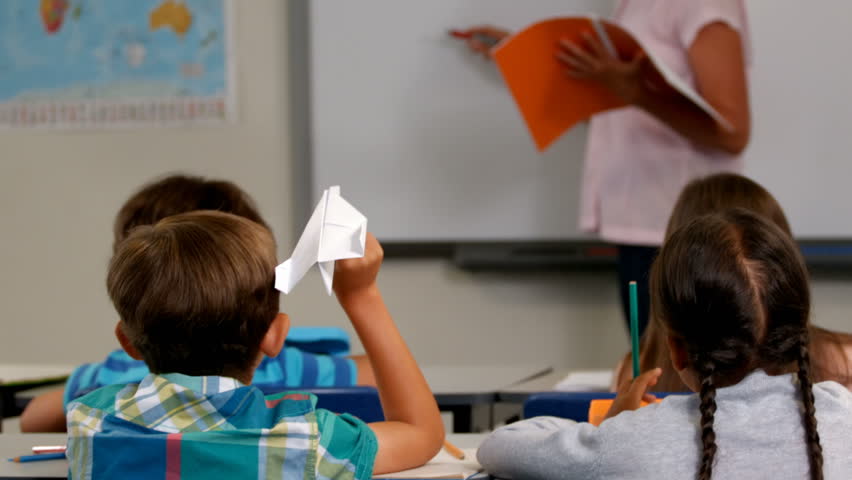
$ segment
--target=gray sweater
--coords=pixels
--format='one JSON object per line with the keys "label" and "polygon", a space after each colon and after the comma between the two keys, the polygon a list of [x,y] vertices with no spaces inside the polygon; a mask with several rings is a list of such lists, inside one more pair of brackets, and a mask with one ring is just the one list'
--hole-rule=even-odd
{"label": "gray sweater", "polygon": [[[519,479],[695,479],[702,449],[699,433],[700,416],[697,395],[668,397],[658,404],[622,413],[598,426],[550,417],[533,418],[500,428],[487,438],[479,449],[478,460],[487,471],[500,478]],[[770,376],[758,369],[736,385],[718,390],[715,426],[717,450],[713,473],[713,479],[809,479],[809,462],[806,450],[799,389],[795,375]],[[824,382],[814,386],[818,426],[824,458],[825,479],[852,479],[852,394],[836,382]]]}

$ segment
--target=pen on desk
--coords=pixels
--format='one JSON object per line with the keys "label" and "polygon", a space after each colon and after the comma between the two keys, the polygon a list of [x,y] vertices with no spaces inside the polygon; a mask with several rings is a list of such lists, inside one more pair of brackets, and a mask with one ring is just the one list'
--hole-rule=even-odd
{"label": "pen on desk", "polygon": [[66,457],[64,452],[57,452],[53,453],[47,453],[32,455],[24,455],[8,459],[9,461],[17,463],[25,463],[30,462],[50,460],[59,459],[65,459]]}
{"label": "pen on desk", "polygon": [[632,358],[633,378],[637,378],[640,374],[639,351],[638,315],[638,305],[637,282],[632,280],[629,284],[630,320],[630,329],[632,349]]}
{"label": "pen on desk", "polygon": [[448,441],[445,440],[443,446],[446,451],[451,455],[456,458],[460,460],[465,460],[465,455],[463,451]]}
{"label": "pen on desk", "polygon": [[67,450],[65,445],[54,445],[52,446],[32,446],[32,453],[35,454],[58,453],[63,453]]}

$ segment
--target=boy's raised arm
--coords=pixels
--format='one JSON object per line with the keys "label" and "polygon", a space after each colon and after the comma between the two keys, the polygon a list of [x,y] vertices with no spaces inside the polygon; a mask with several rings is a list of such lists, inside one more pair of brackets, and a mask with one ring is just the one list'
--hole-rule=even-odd
{"label": "boy's raised arm", "polygon": [[369,425],[377,436],[379,447],[374,466],[374,474],[389,473],[422,465],[433,457],[441,447],[444,437],[443,425],[435,399],[417,364],[392,319],[381,296],[376,280],[383,256],[381,246],[372,234],[368,234],[365,256],[361,258],[336,261],[334,289],[340,303],[353,325],[366,351],[372,365],[386,420]]}

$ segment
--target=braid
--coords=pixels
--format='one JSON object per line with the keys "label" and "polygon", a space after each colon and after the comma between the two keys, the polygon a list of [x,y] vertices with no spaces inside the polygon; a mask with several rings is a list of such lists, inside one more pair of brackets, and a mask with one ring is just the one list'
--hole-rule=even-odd
{"label": "braid", "polygon": [[714,458],[717,450],[715,434],[713,426],[715,413],[717,408],[716,401],[716,388],[713,382],[713,378],[715,371],[715,364],[711,361],[707,361],[702,365],[701,376],[701,386],[699,394],[700,398],[701,428],[701,437],[703,448],[702,457],[698,476],[698,480],[711,480]]}
{"label": "braid", "polygon": [[699,432],[702,448],[696,471],[698,480],[711,480],[718,451],[714,423],[717,410],[717,388],[738,384],[756,368],[784,371],[797,361],[803,408],[803,423],[812,479],[822,480],[823,454],[817,429],[809,352],[808,320],[810,308],[808,273],[800,253],[790,236],[763,217],[743,209],[730,209],[722,212],[700,216],[679,227],[668,236],[655,262],[651,275],[652,309],[686,358],[684,362],[696,375],[700,415]]}
{"label": "braid", "polygon": [[799,363],[798,375],[804,408],[803,422],[805,427],[807,447],[810,460],[811,480],[823,480],[823,454],[817,427],[817,421],[815,415],[815,402],[812,387],[812,379],[810,369],[810,362],[808,346],[808,335],[806,330],[800,338],[798,365]]}

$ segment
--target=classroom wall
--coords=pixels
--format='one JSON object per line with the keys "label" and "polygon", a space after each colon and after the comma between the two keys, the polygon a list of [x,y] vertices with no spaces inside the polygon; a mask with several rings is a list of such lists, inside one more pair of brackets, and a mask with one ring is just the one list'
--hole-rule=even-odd
{"label": "classroom wall", "polygon": [[[235,1],[238,61],[239,120],[230,126],[210,128],[75,132],[0,132],[0,314],[0,363],[25,362],[61,363],[97,360],[116,345],[111,332],[116,319],[104,288],[105,267],[110,254],[112,218],[130,191],[155,176],[176,170],[231,179],[251,191],[278,236],[280,256],[288,256],[294,237],[291,183],[295,161],[290,155],[287,86],[286,2],[275,0]],[[627,347],[612,273],[471,273],[458,270],[444,260],[392,260],[385,263],[380,282],[392,312],[420,362],[431,364],[486,364],[537,363],[573,367],[609,366]],[[295,325],[347,325],[335,301],[324,294],[318,274],[312,273],[283,302],[283,309],[292,315]],[[820,323],[852,330],[847,312],[852,311],[849,278],[826,278],[815,282],[815,304]]]}

